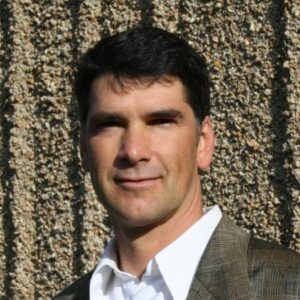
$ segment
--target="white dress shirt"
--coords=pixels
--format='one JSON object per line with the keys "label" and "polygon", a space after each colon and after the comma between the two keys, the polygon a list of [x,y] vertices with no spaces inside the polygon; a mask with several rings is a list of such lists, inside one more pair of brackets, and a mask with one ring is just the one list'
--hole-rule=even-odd
{"label": "white dress shirt", "polygon": [[98,263],[95,269],[90,282],[90,299],[93,300],[151,300],[181,300],[186,299],[196,270],[205,249],[212,235],[222,216],[222,214],[218,206],[213,206],[212,208],[208,208],[203,216],[186,231],[174,241],[158,253],[154,258],[150,260],[141,279],[119,269],[114,248],[115,238],[110,241],[105,249],[102,257]]}

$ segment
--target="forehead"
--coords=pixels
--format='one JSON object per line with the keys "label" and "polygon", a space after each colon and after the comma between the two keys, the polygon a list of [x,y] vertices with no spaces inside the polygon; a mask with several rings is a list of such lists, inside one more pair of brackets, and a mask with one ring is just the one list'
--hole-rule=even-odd
{"label": "forehead", "polygon": [[149,77],[135,78],[134,79],[125,77],[123,78],[117,78],[112,75],[104,75],[94,80],[91,86],[89,99],[91,108],[92,110],[96,106],[105,106],[113,103],[117,99],[122,100],[118,102],[120,106],[124,105],[129,98],[135,100],[136,105],[146,104],[146,102],[159,105],[165,102],[169,102],[169,105],[176,104],[176,102],[183,102],[182,105],[188,105],[185,87],[184,86],[178,77],[164,76],[158,79]]}
{"label": "forehead", "polygon": [[180,84],[184,90],[184,87],[179,77],[174,76],[164,75],[159,77],[149,76],[145,76],[134,78],[129,77],[125,76],[123,77],[115,76],[112,74],[106,74],[97,78],[93,81],[91,89],[96,85],[105,89],[109,89],[115,93],[120,94],[127,93],[134,89],[147,89],[153,85],[158,84],[166,87],[170,87],[175,84]]}

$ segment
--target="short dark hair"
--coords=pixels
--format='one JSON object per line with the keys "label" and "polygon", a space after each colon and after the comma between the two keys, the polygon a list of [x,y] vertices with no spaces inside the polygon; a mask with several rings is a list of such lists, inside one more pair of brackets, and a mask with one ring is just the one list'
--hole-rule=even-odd
{"label": "short dark hair", "polygon": [[153,27],[136,27],[126,31],[104,38],[82,56],[75,78],[75,95],[78,101],[81,121],[84,125],[89,109],[89,94],[91,85],[94,80],[104,75],[111,74],[120,82],[125,78],[137,80],[143,80],[148,79],[152,82],[162,79],[167,76],[178,77],[184,85],[187,96],[187,101],[193,109],[196,118],[200,123],[206,115],[209,115],[210,105],[210,81],[204,57],[196,52],[186,41],[173,34],[161,29]]}

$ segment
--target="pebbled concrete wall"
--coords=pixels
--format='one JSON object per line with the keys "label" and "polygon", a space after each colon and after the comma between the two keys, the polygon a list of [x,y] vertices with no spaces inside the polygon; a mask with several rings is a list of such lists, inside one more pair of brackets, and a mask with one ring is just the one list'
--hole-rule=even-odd
{"label": "pebbled concrete wall", "polygon": [[299,135],[300,109],[299,105],[300,93],[300,0],[247,0],[243,1],[223,0],[142,0],[134,1],[122,0],[108,1],[84,0],[80,1],[64,0],[47,1],[19,0],[1,0],[0,5],[0,224],[0,299],[48,299],[77,277],[93,268],[110,233],[107,215],[95,197],[88,178],[81,170],[78,149],[78,134],[77,107],[72,95],[72,76],[78,57],[101,37],[140,23],[151,24],[179,33],[206,56],[213,79],[213,119],[218,138],[213,165],[202,181],[206,205],[217,203],[244,228],[261,237],[274,239],[300,252],[300,144]]}

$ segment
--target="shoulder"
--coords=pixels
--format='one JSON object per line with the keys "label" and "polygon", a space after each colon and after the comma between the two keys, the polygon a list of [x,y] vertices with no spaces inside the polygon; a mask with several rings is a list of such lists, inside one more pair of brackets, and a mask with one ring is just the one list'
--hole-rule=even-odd
{"label": "shoulder", "polygon": [[248,255],[248,270],[250,282],[252,286],[252,290],[256,291],[258,297],[263,297],[266,295],[274,295],[275,299],[285,299],[279,297],[291,297],[288,299],[296,299],[292,297],[300,297],[300,254],[287,248],[284,246],[272,241],[266,241],[252,237],[249,240],[247,257]]}
{"label": "shoulder", "polygon": [[249,239],[248,250],[248,259],[250,268],[255,269],[258,267],[273,268],[271,267],[278,268],[287,269],[291,268],[299,272],[300,270],[300,254],[296,252],[289,249],[288,248],[273,241],[267,241],[252,237]]}
{"label": "shoulder", "polygon": [[78,279],[65,289],[53,298],[53,300],[88,300],[89,298],[89,285],[91,277],[93,273],[93,271],[91,271]]}
{"label": "shoulder", "polygon": [[300,254],[294,251],[289,249],[285,246],[281,245],[274,241],[268,241],[253,237],[250,237],[248,247],[248,255],[250,260],[251,258],[253,263],[258,263],[267,262],[272,265],[282,265],[286,266],[287,263],[293,265],[300,264]]}

